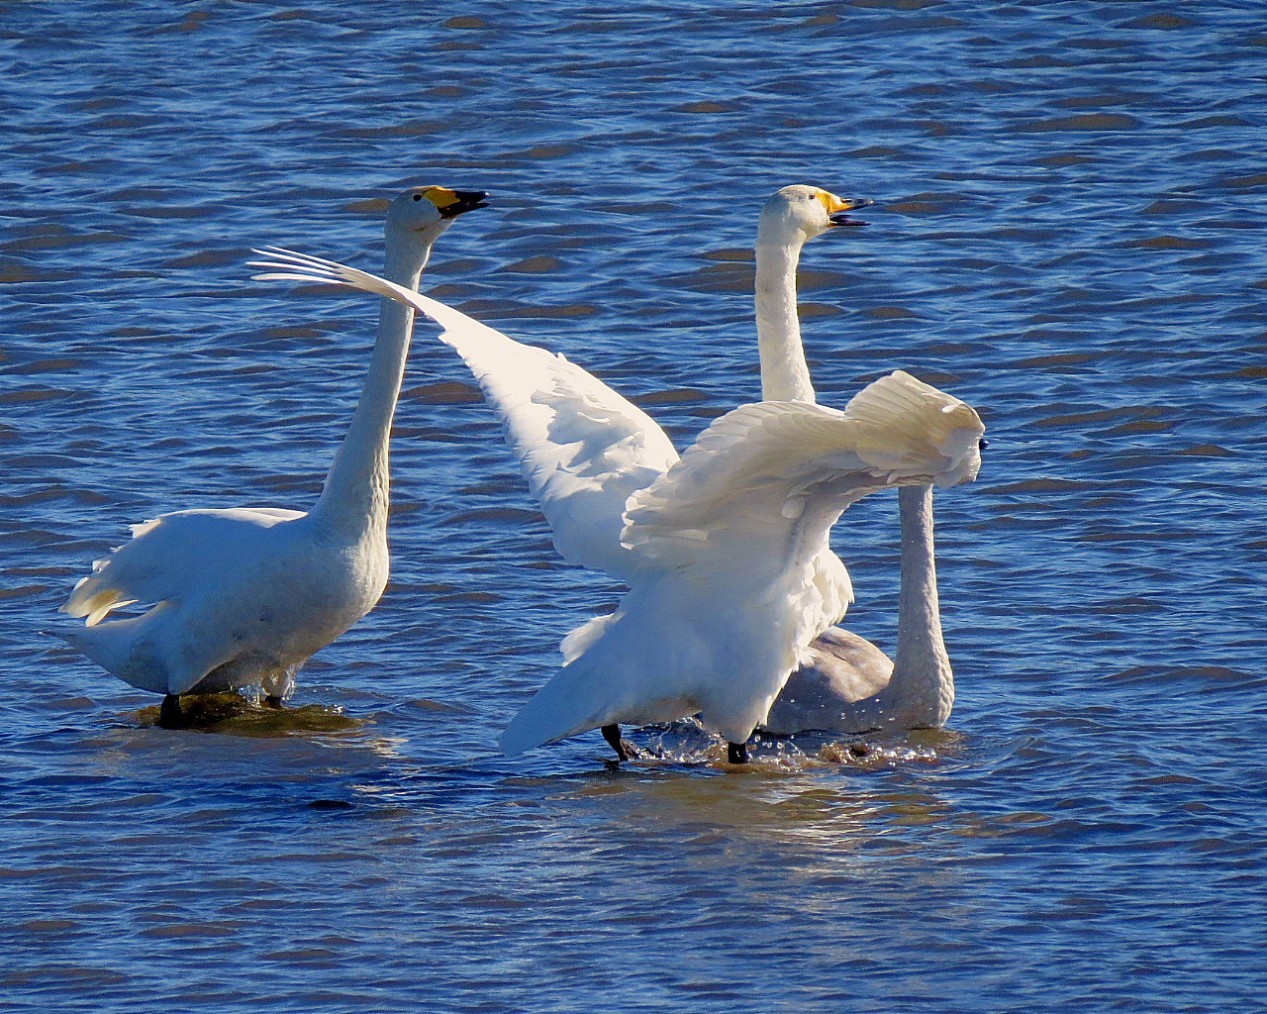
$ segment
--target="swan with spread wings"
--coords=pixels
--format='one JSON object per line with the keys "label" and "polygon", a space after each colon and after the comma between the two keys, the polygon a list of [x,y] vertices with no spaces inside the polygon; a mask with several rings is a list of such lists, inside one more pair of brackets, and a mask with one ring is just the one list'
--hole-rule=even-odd
{"label": "swan with spread wings", "polygon": [[444,328],[441,338],[460,352],[498,413],[564,558],[617,576],[630,586],[615,612],[578,626],[563,642],[564,666],[515,717],[500,739],[508,756],[597,727],[624,759],[618,724],[664,721],[694,715],[726,740],[731,761],[746,760],[746,743],[816,635],[842,617],[852,596],[847,573],[827,544],[831,527],[847,506],[869,492],[908,483],[953,485],[976,477],[983,426],[972,407],[899,371],[869,385],[842,411],[806,402],[769,401],[741,407],[715,421],[680,459],[666,435],[645,413],[590,374],[561,356],[516,341],[450,307],[368,273],[320,258],[273,249],[258,279],[326,281],[387,296],[419,311]]}

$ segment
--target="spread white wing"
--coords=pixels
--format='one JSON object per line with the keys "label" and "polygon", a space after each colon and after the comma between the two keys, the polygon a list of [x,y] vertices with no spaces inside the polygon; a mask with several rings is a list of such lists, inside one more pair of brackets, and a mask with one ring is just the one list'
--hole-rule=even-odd
{"label": "spread white wing", "polygon": [[[964,403],[899,371],[868,385],[843,411],[807,402],[764,402],[739,408],[714,421],[676,465],[629,501],[622,541],[643,565],[658,561],[676,567],[718,553],[731,560],[737,552],[748,567],[786,555],[794,532],[803,529],[806,509],[821,504],[838,514],[856,499],[881,486],[925,480],[952,484],[975,476],[976,446],[983,431],[977,413]],[[958,474],[971,466],[973,475]]]}
{"label": "spread white wing", "polygon": [[563,356],[522,344],[444,304],[366,272],[326,260],[279,249],[255,251],[272,259],[254,266],[273,269],[256,277],[261,280],[323,281],[378,294],[413,307],[444,329],[440,337],[461,355],[502,420],[509,443],[553,531],[554,544],[564,559],[627,580],[630,561],[619,540],[628,496],[650,484],[679,458],[665,432],[642,410]]}

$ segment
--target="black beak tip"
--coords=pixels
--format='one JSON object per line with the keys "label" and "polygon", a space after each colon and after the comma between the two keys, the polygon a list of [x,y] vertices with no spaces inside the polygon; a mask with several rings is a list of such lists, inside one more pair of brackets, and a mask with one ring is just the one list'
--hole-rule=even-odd
{"label": "black beak tip", "polygon": [[849,210],[829,215],[829,220],[834,227],[857,227],[871,224],[866,221],[850,218],[850,213],[859,209],[876,205],[875,200],[866,198],[851,199]]}
{"label": "black beak tip", "polygon": [[979,451],[984,452],[988,448],[990,444],[989,440],[984,437],[979,440],[978,445]]}
{"label": "black beak tip", "polygon": [[452,218],[472,210],[487,207],[490,193],[482,191],[453,191],[457,198],[456,202],[441,211],[441,217]]}

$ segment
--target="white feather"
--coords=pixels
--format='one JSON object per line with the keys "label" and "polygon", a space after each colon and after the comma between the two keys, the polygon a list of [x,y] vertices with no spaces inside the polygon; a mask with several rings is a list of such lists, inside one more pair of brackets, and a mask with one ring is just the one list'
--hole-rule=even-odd
{"label": "white feather", "polygon": [[255,251],[273,259],[253,265],[276,269],[255,278],[332,282],[393,298],[421,312],[444,329],[439,337],[462,356],[502,421],[512,450],[552,529],[555,547],[567,561],[625,578],[629,561],[618,540],[627,496],[653,481],[679,457],[667,436],[647,414],[592,375],[561,356],[516,341],[442,303],[358,269],[278,249]]}
{"label": "white feather", "polygon": [[[850,591],[843,569],[823,565],[821,548],[827,533],[845,508],[862,496],[888,486],[968,479],[976,472],[975,440],[966,460],[945,458],[936,446],[952,429],[925,430],[944,405],[955,405],[958,423],[978,440],[983,429],[969,406],[897,373],[865,389],[865,417],[805,403],[765,403],[742,407],[717,420],[663,477],[630,499],[623,539],[639,565],[617,612],[598,630],[585,627],[584,646],[513,720],[500,741],[508,755],[610,723],[663,721],[698,713],[703,723],[731,742],[743,742],[764,718],[793,668],[805,657],[814,638],[843,615]],[[804,506],[794,519],[786,517],[782,505],[797,496]],[[869,464],[865,456],[886,451],[884,468]],[[887,412],[890,443],[880,441],[880,425]]]}

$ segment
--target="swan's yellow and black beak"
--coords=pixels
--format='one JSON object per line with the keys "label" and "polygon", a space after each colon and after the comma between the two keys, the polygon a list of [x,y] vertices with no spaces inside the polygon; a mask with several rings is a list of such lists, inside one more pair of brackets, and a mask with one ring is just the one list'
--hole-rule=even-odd
{"label": "swan's yellow and black beak", "polygon": [[451,219],[469,211],[487,206],[488,193],[480,191],[461,191],[432,185],[424,190],[423,194],[437,209],[442,219]]}
{"label": "swan's yellow and black beak", "polygon": [[819,198],[827,210],[831,227],[862,226],[870,224],[861,220],[850,218],[848,212],[864,207],[874,205],[874,200],[862,198],[856,199],[844,199],[825,191],[820,191]]}

